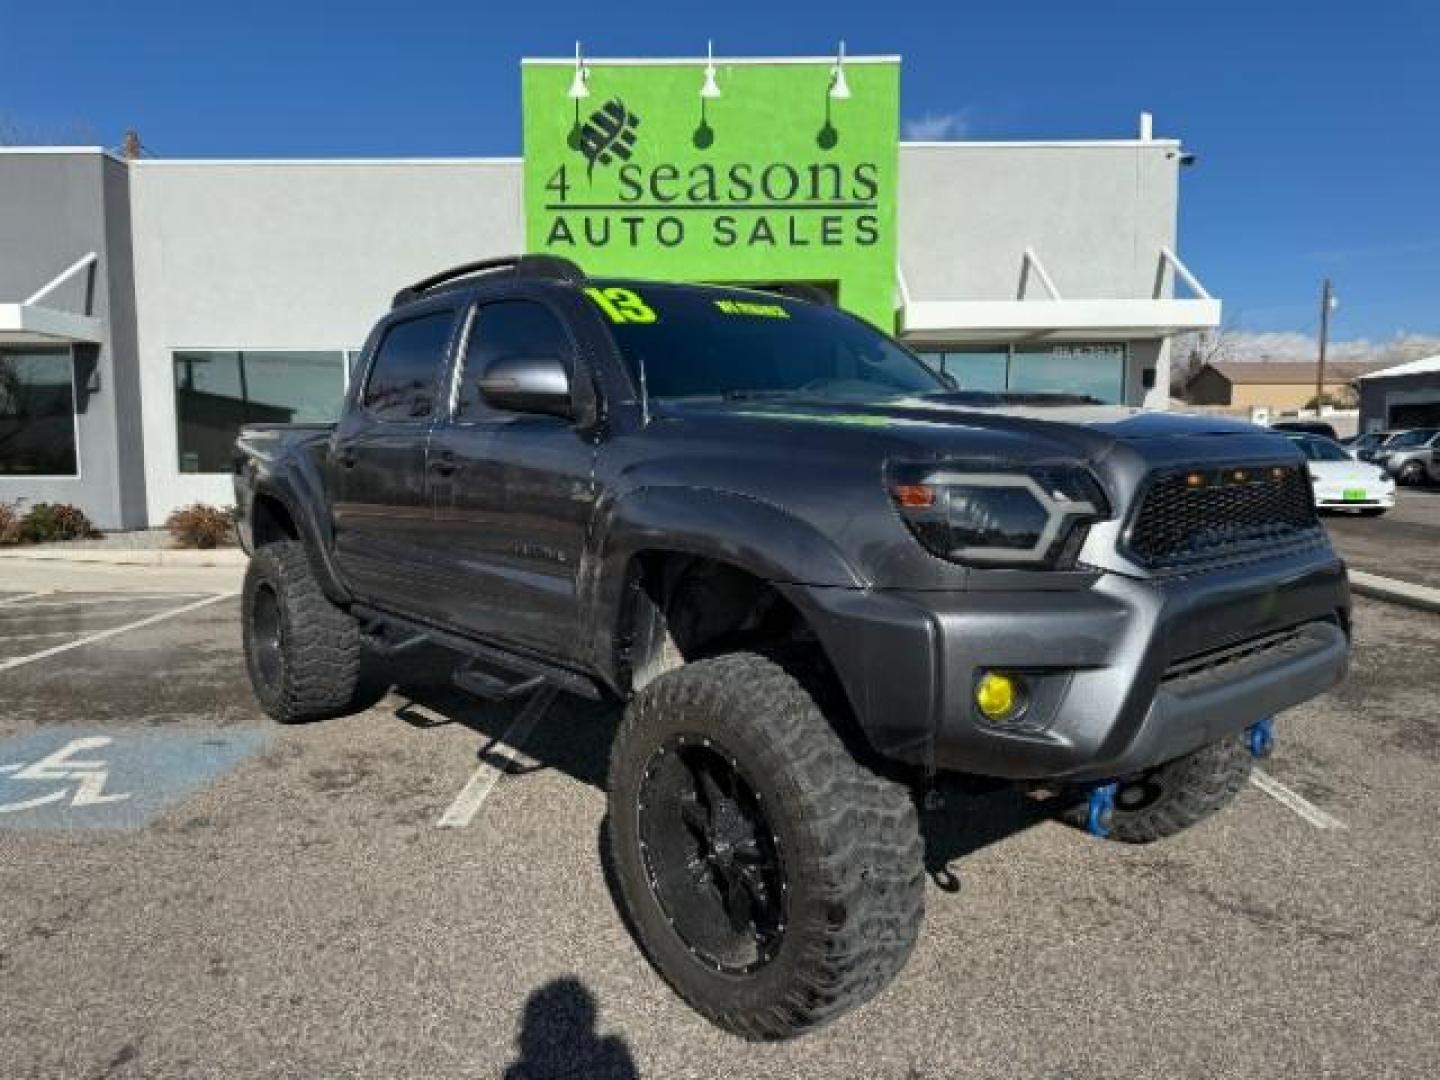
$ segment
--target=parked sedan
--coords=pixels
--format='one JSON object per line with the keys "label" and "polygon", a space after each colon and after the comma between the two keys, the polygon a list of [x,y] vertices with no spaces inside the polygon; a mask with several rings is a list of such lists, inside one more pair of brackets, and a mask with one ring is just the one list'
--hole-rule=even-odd
{"label": "parked sedan", "polygon": [[1343,441],[1342,445],[1356,458],[1361,461],[1373,461],[1377,453],[1395,436],[1404,433],[1402,429],[1367,432]]}
{"label": "parked sedan", "polygon": [[1396,482],[1377,465],[1357,461],[1339,444],[1331,440],[1313,435],[1291,434],[1289,438],[1306,457],[1311,475],[1316,506],[1321,509],[1354,510],[1365,516],[1380,516],[1394,506]]}
{"label": "parked sedan", "polygon": [[1410,485],[1440,478],[1440,428],[1418,428],[1401,433],[1390,440],[1375,454],[1374,462],[1400,483]]}

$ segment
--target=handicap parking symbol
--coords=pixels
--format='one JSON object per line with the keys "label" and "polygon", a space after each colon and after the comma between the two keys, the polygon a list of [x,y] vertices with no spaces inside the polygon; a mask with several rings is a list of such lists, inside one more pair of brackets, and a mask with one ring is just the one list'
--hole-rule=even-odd
{"label": "handicap parking symbol", "polygon": [[0,814],[14,813],[65,800],[69,795],[71,807],[93,806],[130,799],[130,793],[105,793],[109,770],[103,760],[80,760],[75,756],[110,745],[115,740],[107,736],[89,736],[72,740],[61,749],[28,766],[22,763],[0,766],[0,774],[9,773],[13,780],[63,784],[59,789],[31,798],[0,804]]}
{"label": "handicap parking symbol", "polygon": [[0,829],[50,830],[84,828],[136,828],[157,810],[171,804],[260,750],[268,737],[265,731],[86,732],[55,727],[0,741]]}

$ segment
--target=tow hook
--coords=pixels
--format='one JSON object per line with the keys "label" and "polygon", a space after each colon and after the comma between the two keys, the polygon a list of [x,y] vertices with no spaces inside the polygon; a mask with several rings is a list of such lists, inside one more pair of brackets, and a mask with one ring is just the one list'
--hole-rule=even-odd
{"label": "tow hook", "polygon": [[1087,833],[1103,839],[1109,835],[1113,818],[1116,794],[1118,789],[1118,783],[1110,782],[1096,785],[1090,789],[1085,825]]}
{"label": "tow hook", "polygon": [[1247,741],[1252,756],[1257,759],[1263,759],[1270,755],[1274,746],[1273,718],[1266,718],[1255,723],[1247,729]]}

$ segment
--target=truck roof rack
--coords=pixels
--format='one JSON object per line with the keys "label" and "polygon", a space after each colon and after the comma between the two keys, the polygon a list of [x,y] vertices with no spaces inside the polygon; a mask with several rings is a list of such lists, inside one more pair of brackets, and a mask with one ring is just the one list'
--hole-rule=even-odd
{"label": "truck roof rack", "polygon": [[490,258],[462,264],[437,273],[398,291],[392,300],[392,308],[412,302],[441,286],[460,287],[457,283],[462,279],[482,274],[504,272],[517,277],[573,282],[585,280],[585,273],[576,263],[562,257],[539,254],[524,254]]}

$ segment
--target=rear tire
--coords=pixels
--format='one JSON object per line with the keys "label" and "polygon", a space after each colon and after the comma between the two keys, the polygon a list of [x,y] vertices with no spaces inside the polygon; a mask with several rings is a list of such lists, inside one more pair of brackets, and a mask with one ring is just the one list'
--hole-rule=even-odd
{"label": "rear tire", "polygon": [[881,778],[855,760],[802,685],[778,664],[757,654],[739,653],[692,663],[661,675],[633,698],[616,738],[609,773],[610,839],[617,886],[640,946],[674,991],[717,1026],[749,1040],[782,1040],[823,1024],[877,995],[902,969],[915,943],[923,913],[923,852],[914,803],[903,785]]}
{"label": "rear tire", "polygon": [[[1228,805],[1247,782],[1251,772],[1252,756],[1244,735],[1235,735],[1204,747],[1131,779],[1119,781],[1109,833],[1111,839],[1134,844],[1149,843],[1177,834],[1210,817]],[[1063,815],[1071,824],[1084,828],[1088,806],[1082,801],[1067,808]]]}
{"label": "rear tire", "polygon": [[354,709],[361,672],[361,633],[356,619],[325,596],[312,570],[303,545],[293,540],[266,545],[255,552],[247,569],[243,592],[243,631],[246,662],[254,692],[265,711],[280,723],[299,723],[343,714]]}

